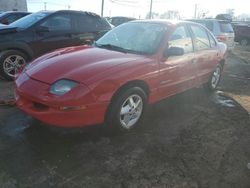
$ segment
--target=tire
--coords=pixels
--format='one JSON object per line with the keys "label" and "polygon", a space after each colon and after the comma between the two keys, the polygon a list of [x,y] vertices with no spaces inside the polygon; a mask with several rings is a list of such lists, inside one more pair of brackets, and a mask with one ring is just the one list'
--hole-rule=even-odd
{"label": "tire", "polygon": [[106,128],[108,132],[121,132],[128,131],[137,127],[141,120],[144,112],[146,108],[147,100],[147,96],[143,89],[139,87],[131,87],[129,88],[125,88],[115,96],[110,105],[106,116],[105,127]]}
{"label": "tire", "polygon": [[242,39],[240,42],[241,46],[247,46],[249,43],[250,42],[246,39]]}
{"label": "tire", "polygon": [[215,91],[217,88],[221,78],[221,74],[223,69],[221,64],[219,64],[214,70],[211,75],[208,82],[205,85],[206,90],[212,92],[210,91]]}
{"label": "tire", "polygon": [[7,80],[13,80],[16,72],[21,68],[26,65],[28,57],[27,59],[27,56],[25,54],[19,51],[15,50],[10,50],[6,51],[3,51],[0,55],[0,75],[3,77]]}

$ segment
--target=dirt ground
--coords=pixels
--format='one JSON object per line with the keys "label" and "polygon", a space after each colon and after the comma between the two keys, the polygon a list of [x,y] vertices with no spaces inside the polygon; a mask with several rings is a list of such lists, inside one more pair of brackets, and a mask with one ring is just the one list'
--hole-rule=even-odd
{"label": "dirt ground", "polygon": [[[0,188],[47,188],[51,187],[68,188],[113,188],[228,188],[250,188],[250,170],[246,167],[250,160],[250,58],[248,49],[237,47],[229,56],[227,65],[218,92],[209,95],[202,89],[194,89],[151,106],[143,120],[142,125],[130,133],[110,136],[104,135],[99,125],[87,129],[61,130],[48,128],[47,126],[32,119],[14,107],[0,106]],[[0,80],[0,100],[12,98],[12,83]]]}

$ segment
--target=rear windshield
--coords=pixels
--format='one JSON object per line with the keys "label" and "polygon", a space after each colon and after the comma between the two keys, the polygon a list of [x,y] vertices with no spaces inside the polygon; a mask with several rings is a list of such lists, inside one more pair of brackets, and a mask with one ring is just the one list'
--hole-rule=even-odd
{"label": "rear windshield", "polygon": [[226,22],[219,22],[220,24],[220,28],[222,33],[233,33],[234,32],[232,27],[230,23]]}

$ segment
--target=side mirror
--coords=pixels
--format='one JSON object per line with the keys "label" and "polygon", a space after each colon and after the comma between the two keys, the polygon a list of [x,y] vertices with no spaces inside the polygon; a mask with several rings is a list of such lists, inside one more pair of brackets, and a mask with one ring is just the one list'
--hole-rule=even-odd
{"label": "side mirror", "polygon": [[165,57],[176,56],[180,56],[184,55],[184,49],[180,47],[171,47],[167,49],[166,48],[164,55]]}
{"label": "side mirror", "polygon": [[44,33],[49,32],[49,28],[44,26],[39,26],[36,28],[36,32],[39,33]]}

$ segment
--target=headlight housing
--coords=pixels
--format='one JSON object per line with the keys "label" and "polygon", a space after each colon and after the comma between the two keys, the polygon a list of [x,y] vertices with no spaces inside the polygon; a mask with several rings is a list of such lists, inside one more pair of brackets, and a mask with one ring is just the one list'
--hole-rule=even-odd
{"label": "headlight housing", "polygon": [[64,79],[56,81],[50,88],[50,91],[48,91],[52,94],[60,96],[65,94],[66,93],[70,91],[78,85],[78,83],[74,81],[65,79]]}

